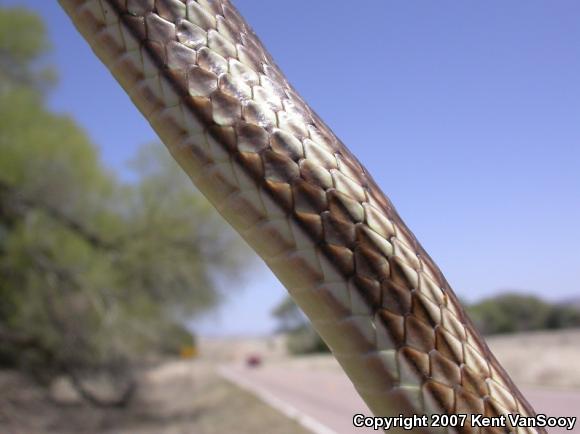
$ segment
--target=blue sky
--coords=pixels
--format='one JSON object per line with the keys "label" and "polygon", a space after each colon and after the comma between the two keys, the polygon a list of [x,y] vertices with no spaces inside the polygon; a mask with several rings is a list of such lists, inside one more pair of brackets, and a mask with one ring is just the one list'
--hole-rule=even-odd
{"label": "blue sky", "polygon": [[[580,79],[580,3],[574,0],[457,2],[445,1],[367,1],[355,2],[317,1],[267,2],[248,0],[235,2],[295,87],[368,168],[460,296],[472,301],[505,289],[532,292],[556,301],[580,295]],[[59,69],[61,81],[49,100],[55,110],[72,114],[99,147],[105,163],[122,174],[128,172],[125,163],[142,143],[156,140],[155,134],[77,33],[55,1],[7,0],[0,3],[26,5],[45,18],[54,50],[50,59]],[[228,304],[201,324],[202,331],[211,334],[267,333],[274,325],[268,313],[285,292],[264,267],[256,265],[256,276]]]}

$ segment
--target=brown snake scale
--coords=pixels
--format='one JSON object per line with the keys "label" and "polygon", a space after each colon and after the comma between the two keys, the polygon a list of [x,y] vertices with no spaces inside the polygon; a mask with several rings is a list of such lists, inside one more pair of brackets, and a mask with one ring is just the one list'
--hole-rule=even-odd
{"label": "brown snake scale", "polygon": [[[535,412],[514,385],[473,326],[439,269],[418,243],[392,205],[360,163],[291,87],[249,26],[228,0],[59,0],[74,23],[153,127],[194,183],[277,275],[329,346],[374,415],[453,413],[483,414],[489,416],[512,413],[530,416]],[[428,430],[432,432],[546,432],[530,428],[474,428],[467,423],[464,428]]]}

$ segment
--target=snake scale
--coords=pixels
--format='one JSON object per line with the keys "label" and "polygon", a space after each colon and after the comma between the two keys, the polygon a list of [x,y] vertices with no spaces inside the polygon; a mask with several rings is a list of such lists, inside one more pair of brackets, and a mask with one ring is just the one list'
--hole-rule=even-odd
{"label": "snake scale", "polygon": [[[199,189],[269,266],[311,321],[375,416],[407,414],[479,414],[494,416],[510,413],[532,416],[534,412],[475,329],[440,270],[417,241],[365,168],[292,88],[247,23],[228,0],[59,0],[75,25],[158,134],[171,153]],[[538,428],[478,428],[468,422],[458,432],[546,432]],[[429,428],[429,432],[445,432],[454,430]]]}

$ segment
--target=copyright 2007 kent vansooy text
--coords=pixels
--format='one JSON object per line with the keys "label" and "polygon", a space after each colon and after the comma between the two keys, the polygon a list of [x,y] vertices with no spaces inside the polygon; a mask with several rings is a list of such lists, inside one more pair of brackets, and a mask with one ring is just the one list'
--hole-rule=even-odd
{"label": "copyright 2007 kent vansooy text", "polygon": [[478,414],[454,414],[450,415],[444,414],[421,415],[405,416],[401,415],[393,417],[372,417],[361,414],[355,414],[353,417],[353,425],[356,427],[363,427],[386,430],[397,428],[407,430],[411,430],[415,428],[440,427],[440,428],[453,427],[462,427],[468,425],[475,428],[479,427],[483,428],[488,427],[550,428],[557,427],[564,428],[571,431],[576,424],[576,417],[553,417],[542,414],[530,417],[512,414],[491,417]]}

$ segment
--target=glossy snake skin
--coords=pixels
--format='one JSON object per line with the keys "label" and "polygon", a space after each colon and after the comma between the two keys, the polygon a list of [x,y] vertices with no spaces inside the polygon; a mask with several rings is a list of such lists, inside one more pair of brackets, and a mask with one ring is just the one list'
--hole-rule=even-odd
{"label": "glossy snake skin", "polygon": [[[193,182],[275,273],[327,343],[366,403],[376,415],[459,413],[534,415],[533,410],[503,370],[465,314],[443,275],[403,222],[392,205],[357,159],[296,93],[248,25],[228,0],[59,0],[73,22],[152,126]],[[462,432],[545,432],[537,429],[477,429],[466,424]]]}

